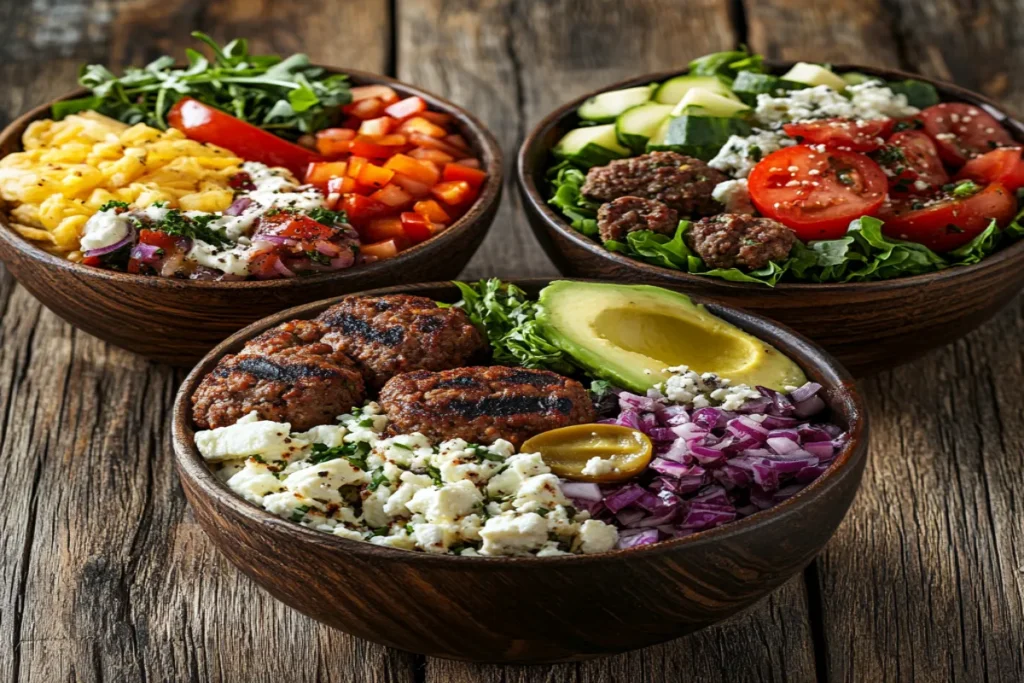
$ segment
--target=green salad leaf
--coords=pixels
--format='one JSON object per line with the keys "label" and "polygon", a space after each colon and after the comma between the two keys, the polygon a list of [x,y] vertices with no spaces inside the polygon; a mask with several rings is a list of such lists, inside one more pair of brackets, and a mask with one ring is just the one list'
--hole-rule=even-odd
{"label": "green salad leaf", "polygon": [[765,73],[762,55],[752,53],[743,45],[739,50],[718,52],[705,55],[690,62],[688,66],[690,74],[701,76],[719,76],[731,81],[741,70],[756,73]]}
{"label": "green salad leaf", "polygon": [[284,59],[276,55],[250,55],[247,41],[237,38],[223,47],[202,32],[193,32],[192,36],[209,47],[213,55],[212,61],[196,50],[186,49],[187,66],[176,69],[174,58],[165,55],[142,67],[128,67],[119,78],[103,65],[84,65],[79,73],[79,83],[93,92],[89,97],[55,103],[51,114],[57,119],[86,110],[93,110],[131,125],[141,122],[160,129],[167,129],[167,114],[177,101],[188,96],[283,137],[293,139],[328,126],[335,120],[341,107],[352,100],[346,75],[329,73],[311,63],[305,54],[296,54]]}
{"label": "green salad leaf", "polygon": [[600,202],[593,201],[585,198],[581,192],[581,188],[586,178],[585,173],[566,160],[550,169],[549,176],[554,188],[554,193],[549,203],[558,208],[569,220],[574,229],[589,237],[594,237],[598,235],[598,228],[596,218]]}
{"label": "green salad leaf", "polygon": [[472,283],[454,282],[464,297],[455,305],[465,310],[471,321],[484,333],[490,344],[494,361],[499,364],[549,370],[565,374],[570,373],[575,369],[569,357],[544,336],[536,320],[537,304],[520,288],[497,279],[490,279]]}

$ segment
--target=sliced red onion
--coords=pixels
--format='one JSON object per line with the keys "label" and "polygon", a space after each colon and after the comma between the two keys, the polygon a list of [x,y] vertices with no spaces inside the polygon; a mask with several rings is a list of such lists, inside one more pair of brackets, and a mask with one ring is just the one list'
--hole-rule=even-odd
{"label": "sliced red onion", "polygon": [[602,494],[599,486],[595,483],[581,482],[570,482],[566,481],[561,484],[562,491],[569,497],[575,500],[602,501]]}
{"label": "sliced red onion", "polygon": [[615,518],[623,527],[628,528],[635,526],[640,520],[647,516],[646,512],[640,509],[630,508],[616,513]]}
{"label": "sliced red onion", "polygon": [[236,217],[242,214],[254,202],[251,198],[243,196],[235,199],[229,207],[224,210],[224,215]]}
{"label": "sliced red onion", "polygon": [[159,259],[162,251],[160,247],[155,245],[144,243],[138,243],[132,250],[130,254],[130,258],[149,264]]}
{"label": "sliced red onion", "polygon": [[766,445],[777,453],[784,454],[796,451],[801,450],[801,446],[795,438],[785,437],[769,437],[766,441]]}
{"label": "sliced red onion", "polygon": [[288,268],[280,258],[277,258],[274,263],[274,270],[283,277],[294,277],[297,275],[293,271]]}
{"label": "sliced red onion", "polygon": [[606,507],[614,513],[619,511],[634,503],[646,493],[645,489],[634,483],[622,487],[613,493],[604,497],[604,503]]}
{"label": "sliced red onion", "polygon": [[794,415],[803,418],[809,417],[822,411],[826,408],[824,401],[819,397],[815,395],[803,401],[795,403]]}
{"label": "sliced red onion", "polygon": [[626,534],[621,534],[618,540],[616,548],[620,549],[625,549],[655,543],[659,540],[659,533],[657,529],[646,529],[636,533]]}
{"label": "sliced red onion", "polygon": [[796,389],[789,394],[789,398],[793,403],[798,404],[814,396],[822,389],[822,385],[812,382],[808,382]]}
{"label": "sliced red onion", "polygon": [[114,252],[133,242],[135,235],[134,230],[130,229],[129,230],[125,237],[113,244],[107,246],[85,251],[84,254],[87,257],[94,257],[106,255]]}

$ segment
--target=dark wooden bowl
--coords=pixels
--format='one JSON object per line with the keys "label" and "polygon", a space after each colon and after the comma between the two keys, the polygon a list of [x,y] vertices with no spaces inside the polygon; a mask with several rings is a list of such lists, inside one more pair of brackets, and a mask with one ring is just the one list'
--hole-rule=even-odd
{"label": "dark wooden bowl", "polygon": [[[465,110],[433,94],[384,76],[348,69],[327,68],[333,72],[347,73],[354,85],[387,84],[404,96],[419,95],[433,108],[453,116],[460,131],[476,152],[489,176],[472,208],[444,232],[383,262],[356,266],[343,271],[280,280],[228,282],[179,280],[121,273],[80,265],[47,253],[12,230],[4,212],[0,209],[0,258],[19,282],[41,302],[69,323],[113,344],[155,360],[181,366],[192,365],[216,344],[242,327],[284,308],[354,291],[411,282],[456,278],[480,245],[496,214],[502,190],[503,176],[502,151],[486,126]],[[21,149],[21,136],[30,122],[48,117],[52,101],[23,115],[0,133],[0,157]],[[83,96],[86,91],[80,89],[57,100]]]}
{"label": "dark wooden bowl", "polygon": [[[827,472],[802,492],[778,506],[726,526],[660,544],[598,555],[548,558],[469,558],[431,555],[381,547],[310,530],[277,517],[236,496],[210,471],[195,447],[189,397],[223,354],[235,352],[250,338],[289,318],[312,318],[338,300],[333,299],[288,310],[241,330],[210,352],[188,376],[177,395],[173,417],[173,437],[178,473],[197,520],[225,556],[275,597],[307,615],[358,637],[430,656],[488,662],[536,662],[579,659],[622,652],[672,639],[721,621],[758,601],[800,571],[820,552],[848,510],[863,474],[868,438],[866,410],[849,374],[827,353],[802,336],[765,319],[710,303],[710,311],[771,343],[798,362],[810,378],[824,385],[834,420],[851,430],[851,441]],[[460,298],[455,287],[444,282],[375,290],[367,294],[413,293],[451,302]],[[518,283],[534,294],[548,281],[531,280]]]}
{"label": "dark wooden bowl", "polygon": [[[558,211],[546,203],[550,195],[544,174],[551,162],[550,150],[562,135],[577,124],[576,109],[585,99],[599,92],[660,81],[682,73],[675,71],[644,75],[582,96],[560,107],[534,128],[518,152],[517,181],[530,224],[548,254],[562,273],[570,276],[603,278],[621,282],[643,282],[669,287],[757,312],[790,326],[821,344],[858,377],[907,362],[931,349],[957,339],[990,318],[1014,297],[1024,284],[1024,241],[1019,242],[972,266],[952,268],[935,273],[876,282],[840,284],[783,283],[771,288],[761,285],[734,283],[655,266],[612,252],[572,228]],[[836,65],[836,71],[856,70],[890,80],[914,78],[934,84],[944,100],[959,100],[975,104],[996,117],[1017,140],[1024,141],[1024,125],[1001,110],[997,104],[973,92],[915,74],[856,65]],[[778,64],[775,69],[786,69],[792,64]]]}

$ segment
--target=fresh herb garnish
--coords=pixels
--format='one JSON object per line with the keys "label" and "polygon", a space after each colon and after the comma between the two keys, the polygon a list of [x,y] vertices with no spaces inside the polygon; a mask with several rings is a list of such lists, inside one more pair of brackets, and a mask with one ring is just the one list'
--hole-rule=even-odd
{"label": "fresh herb garnish", "polygon": [[79,83],[93,92],[89,97],[59,102],[51,108],[55,119],[85,110],[94,110],[130,125],[142,122],[160,129],[167,129],[167,114],[177,101],[187,96],[222,110],[238,118],[289,139],[327,127],[335,120],[341,106],[352,101],[346,75],[331,75],[311,63],[306,54],[296,54],[284,59],[276,55],[250,55],[246,39],[236,39],[222,47],[202,32],[193,32],[192,36],[206,44],[213,53],[212,60],[192,48],[186,50],[188,66],[175,69],[175,58],[164,55],[142,68],[129,66],[119,78],[103,65],[85,65],[79,73]]}
{"label": "fresh herb garnish", "polygon": [[372,473],[371,477],[371,481],[368,486],[368,490],[375,491],[382,485],[390,485],[390,480],[385,475],[382,468],[379,468]]}
{"label": "fresh herb garnish", "polygon": [[886,145],[880,149],[875,153],[876,161],[886,164],[895,164],[905,162],[905,156],[903,152],[899,147],[892,145]]}
{"label": "fresh herb garnish", "polygon": [[968,179],[955,184],[949,191],[952,196],[958,198],[965,198],[973,195],[980,191],[982,187],[973,181]]}
{"label": "fresh herb garnish", "polygon": [[306,215],[313,220],[330,227],[335,227],[343,225],[348,223],[346,212],[342,211],[334,211],[321,207],[316,207],[306,212]]}
{"label": "fresh herb garnish", "polygon": [[425,469],[427,473],[432,479],[434,484],[439,485],[443,485],[443,479],[439,469],[437,467],[428,464]]}
{"label": "fresh herb garnish", "polygon": [[100,212],[104,212],[117,209],[122,209],[126,210],[130,208],[128,203],[116,200],[110,200],[101,206],[99,210]]}
{"label": "fresh herb garnish", "polygon": [[209,227],[210,223],[221,217],[215,214],[209,214],[194,216],[187,216],[177,209],[171,209],[162,220],[154,225],[155,229],[170,235],[202,241],[213,246],[224,246],[231,245],[232,241],[223,233]]}
{"label": "fresh herb garnish", "polygon": [[290,519],[294,522],[301,522],[304,518],[306,513],[309,511],[310,507],[306,505],[300,505],[295,508],[292,513]]}
{"label": "fresh herb garnish", "polygon": [[305,252],[305,255],[313,262],[323,265],[329,265],[332,259],[327,255],[313,249]]}
{"label": "fresh herb garnish", "polygon": [[333,447],[329,447],[324,444],[316,443],[312,445],[312,454],[307,460],[313,465],[340,458],[346,459],[355,467],[364,471],[368,470],[367,457],[370,451],[370,445],[365,442],[355,442]]}

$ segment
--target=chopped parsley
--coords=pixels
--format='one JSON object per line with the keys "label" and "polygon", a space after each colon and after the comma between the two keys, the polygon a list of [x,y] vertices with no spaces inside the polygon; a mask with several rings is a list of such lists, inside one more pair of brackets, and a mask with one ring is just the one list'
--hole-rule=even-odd
{"label": "chopped parsley", "polygon": [[749,145],[747,153],[748,158],[755,162],[759,162],[763,155],[762,149],[757,145]]}
{"label": "chopped parsley", "polygon": [[291,517],[291,521],[296,522],[301,522],[304,518],[306,513],[309,511],[310,507],[305,505],[301,505],[296,507],[292,513]]}
{"label": "chopped parsley", "polygon": [[321,207],[317,207],[305,212],[311,219],[325,225],[333,227],[349,223],[345,211],[334,211]]}
{"label": "chopped parsley", "polygon": [[377,468],[372,474],[370,483],[368,486],[368,490],[375,491],[382,485],[390,485],[390,480],[385,475],[382,468]]}
{"label": "chopped parsley", "polygon": [[428,464],[426,467],[426,472],[431,478],[435,484],[440,486],[444,484],[442,476],[439,469],[437,467]]}
{"label": "chopped parsley", "polygon": [[167,214],[163,220],[156,224],[155,229],[170,235],[202,241],[214,246],[223,246],[232,244],[231,240],[224,234],[209,227],[210,223],[221,217],[215,214],[209,214],[191,217],[183,214],[180,210],[172,209]]}
{"label": "chopped parsley", "polygon": [[104,212],[117,209],[123,209],[125,210],[129,209],[129,204],[125,202],[114,200],[110,200],[101,206],[99,210],[100,212]]}
{"label": "chopped parsley", "polygon": [[963,180],[955,184],[948,190],[953,197],[960,198],[970,197],[980,191],[983,188],[972,180]]}
{"label": "chopped parsley", "polygon": [[365,442],[356,442],[340,446],[332,447],[317,443],[312,445],[312,454],[307,460],[313,465],[340,458],[346,459],[355,467],[366,472],[368,467],[366,458],[370,451],[370,445]]}
{"label": "chopped parsley", "polygon": [[331,259],[329,256],[314,249],[305,252],[306,256],[313,262],[323,265],[330,265]]}
{"label": "chopped parsley", "polygon": [[876,159],[879,163],[892,164],[897,164],[905,162],[905,156],[903,152],[899,147],[892,145],[887,145],[876,151]]}

